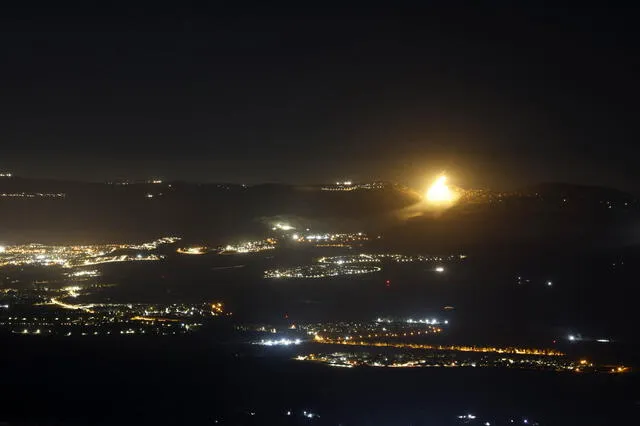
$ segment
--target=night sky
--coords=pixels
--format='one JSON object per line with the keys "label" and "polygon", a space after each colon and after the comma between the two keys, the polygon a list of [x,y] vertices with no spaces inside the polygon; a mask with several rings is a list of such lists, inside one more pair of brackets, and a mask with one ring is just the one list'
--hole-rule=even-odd
{"label": "night sky", "polygon": [[211,2],[209,9],[188,9],[178,2],[171,8],[153,3],[144,7],[100,7],[94,4],[65,8],[48,1],[49,6],[4,6],[0,15],[2,64],[0,71],[2,98],[0,167],[23,176],[102,180],[158,176],[167,179],[253,183],[269,181],[300,183],[332,181],[343,178],[395,180],[415,186],[425,182],[433,174],[445,169],[463,186],[506,188],[541,181],[564,181],[615,186],[640,191],[640,170],[637,165],[639,95],[637,11],[628,9],[546,8],[509,8],[490,6],[451,10],[439,8],[318,8],[299,2],[296,7]]}

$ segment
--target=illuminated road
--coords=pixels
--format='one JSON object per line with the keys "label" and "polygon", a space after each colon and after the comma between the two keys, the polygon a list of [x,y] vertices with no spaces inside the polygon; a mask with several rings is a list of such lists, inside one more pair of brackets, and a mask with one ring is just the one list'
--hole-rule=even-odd
{"label": "illuminated road", "polygon": [[76,305],[65,303],[56,299],[57,298],[51,298],[50,303],[61,307],[66,309],[79,310],[86,311],[84,312],[91,313],[95,313],[94,311],[90,309],[91,305]]}

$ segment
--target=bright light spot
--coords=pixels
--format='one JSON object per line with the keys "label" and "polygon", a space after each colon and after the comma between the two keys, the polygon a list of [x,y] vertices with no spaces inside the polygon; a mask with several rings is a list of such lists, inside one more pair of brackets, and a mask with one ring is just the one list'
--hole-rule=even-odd
{"label": "bright light spot", "polygon": [[298,240],[300,238],[298,234],[293,234],[292,237],[293,240]]}
{"label": "bright light spot", "polygon": [[302,343],[301,339],[297,339],[293,340],[284,338],[282,338],[278,340],[262,340],[257,344],[268,346],[281,346],[298,345]]}
{"label": "bright light spot", "polygon": [[440,273],[444,272],[444,267],[440,266],[439,266],[435,268],[435,271]]}
{"label": "bright light spot", "polygon": [[547,286],[552,286],[553,285],[552,281],[548,281],[546,282]]}
{"label": "bright light spot", "polygon": [[568,338],[570,341],[575,341],[575,336],[573,335],[569,335]]}
{"label": "bright light spot", "polygon": [[286,231],[287,231],[295,229],[296,228],[288,224],[285,224],[277,223],[273,229],[276,230],[276,229],[280,229]]}
{"label": "bright light spot", "polygon": [[0,253],[2,253],[6,251],[6,248],[4,246],[0,246]]}
{"label": "bright light spot", "polygon": [[426,198],[428,202],[436,204],[446,204],[454,202],[454,195],[449,188],[446,183],[446,176],[439,176],[436,180],[432,185],[426,192]]}

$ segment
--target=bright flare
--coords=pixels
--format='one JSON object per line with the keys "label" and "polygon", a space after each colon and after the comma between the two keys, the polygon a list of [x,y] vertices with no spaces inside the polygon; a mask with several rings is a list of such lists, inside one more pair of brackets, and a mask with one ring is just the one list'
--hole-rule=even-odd
{"label": "bright flare", "polygon": [[426,197],[427,201],[431,203],[442,204],[453,203],[455,196],[446,184],[446,176],[439,176],[433,184],[426,193]]}

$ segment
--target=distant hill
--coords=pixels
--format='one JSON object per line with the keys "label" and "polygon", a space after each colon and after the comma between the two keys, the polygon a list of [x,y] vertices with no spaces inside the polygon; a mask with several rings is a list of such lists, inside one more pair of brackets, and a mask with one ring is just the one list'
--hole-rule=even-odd
{"label": "distant hill", "polygon": [[520,192],[541,197],[560,198],[565,198],[573,200],[581,200],[597,202],[633,202],[634,198],[631,194],[615,189],[611,188],[596,186],[578,185],[566,183],[552,182],[547,182],[523,188]]}
{"label": "distant hill", "polygon": [[507,193],[487,191],[468,191],[458,204],[445,211],[420,211],[421,196],[408,188],[389,184],[382,189],[342,191],[323,191],[320,186],[299,186],[280,184],[263,184],[248,187],[224,183],[198,183],[176,182],[121,184],[91,183],[40,179],[2,178],[0,182],[0,242],[86,242],[143,240],[164,235],[179,235],[188,240],[217,245],[231,238],[264,236],[273,220],[289,220],[299,225],[325,231],[364,231],[384,235],[384,245],[400,248],[415,248],[425,251],[458,250],[497,245],[507,248],[515,244],[552,244],[557,247],[573,244],[587,246],[615,241],[628,243],[634,240],[636,223],[640,223],[637,205],[632,196],[614,189],[557,183],[543,183]]}
{"label": "distant hill", "polygon": [[488,247],[499,247],[507,251],[522,245],[544,247],[548,250],[561,250],[610,245],[624,245],[635,244],[640,241],[636,236],[640,223],[640,210],[634,196],[614,189],[562,183],[543,183],[511,192],[469,191],[462,197],[462,201],[451,208],[441,212],[426,212],[398,224],[387,232],[386,243],[393,243],[399,247],[410,246],[428,251],[443,248],[450,250],[462,249],[482,251]]}
{"label": "distant hill", "polygon": [[221,183],[196,183],[174,182],[122,184],[91,183],[37,179],[8,178],[0,180],[0,241],[114,241],[149,238],[170,234],[182,235],[186,238],[212,243],[237,235],[259,235],[267,229],[264,223],[265,218],[277,216],[290,216],[314,223],[325,223],[333,229],[346,228],[351,229],[359,223],[415,203],[415,195],[391,184],[383,189],[347,191],[323,191],[318,187],[269,184],[246,186]]}

